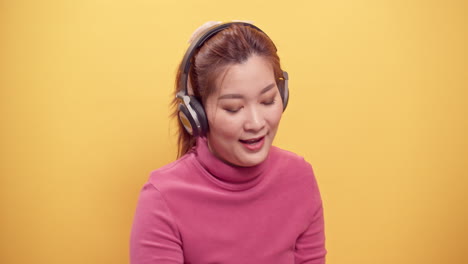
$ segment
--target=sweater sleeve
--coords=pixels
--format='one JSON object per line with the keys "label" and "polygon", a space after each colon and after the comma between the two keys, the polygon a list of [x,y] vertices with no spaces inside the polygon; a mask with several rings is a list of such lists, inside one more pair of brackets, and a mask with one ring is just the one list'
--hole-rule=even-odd
{"label": "sweater sleeve", "polygon": [[313,220],[308,227],[305,232],[300,235],[296,242],[295,253],[295,263],[298,264],[306,263],[309,264],[325,264],[325,258],[326,253],[325,244],[324,227],[323,218],[323,213],[322,206],[316,211],[316,212]]}
{"label": "sweater sleeve", "polygon": [[325,264],[325,257],[327,252],[325,248],[325,235],[324,226],[323,207],[318,186],[310,164],[307,163],[310,172],[312,172],[311,178],[312,184],[311,194],[313,198],[312,203],[313,208],[314,208],[311,221],[307,228],[296,240],[295,253],[295,263],[300,264],[304,263],[311,264]]}
{"label": "sweater sleeve", "polygon": [[142,189],[137,206],[130,237],[130,264],[148,264],[152,263],[167,264],[183,263],[183,256],[181,238],[173,217],[162,195],[151,183],[146,183]]}

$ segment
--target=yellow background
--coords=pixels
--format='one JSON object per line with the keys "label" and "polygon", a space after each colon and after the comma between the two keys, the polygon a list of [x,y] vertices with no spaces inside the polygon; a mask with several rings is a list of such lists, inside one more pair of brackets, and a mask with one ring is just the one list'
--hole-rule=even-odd
{"label": "yellow background", "polygon": [[129,234],[139,191],[151,171],[175,159],[175,131],[168,116],[176,68],[187,46],[186,42],[194,29],[207,20],[251,19],[275,41],[284,67],[290,74],[291,101],[283,119],[275,144],[304,156],[312,163],[321,189],[325,208],[328,264],[387,264],[468,263],[468,130],[467,118],[468,80],[468,3],[464,1],[353,0],[287,1],[234,1],[82,0],[78,1],[48,0],[40,1],[4,0],[0,2],[1,168],[0,264],[32,263],[127,263]]}

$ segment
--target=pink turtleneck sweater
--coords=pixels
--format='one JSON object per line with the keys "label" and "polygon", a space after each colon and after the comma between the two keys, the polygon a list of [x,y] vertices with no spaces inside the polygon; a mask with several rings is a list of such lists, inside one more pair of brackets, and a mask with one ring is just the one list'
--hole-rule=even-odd
{"label": "pink turtleneck sweater", "polygon": [[271,147],[269,155],[263,163],[253,167],[237,167],[226,164],[214,156],[209,150],[205,139],[198,139],[197,147],[176,161],[153,172],[141,192],[137,207],[130,239],[130,256],[132,264],[167,263],[180,263],[203,264],[211,263],[260,264],[325,263],[325,243],[322,204],[318,188],[311,166],[302,157],[275,147]]}

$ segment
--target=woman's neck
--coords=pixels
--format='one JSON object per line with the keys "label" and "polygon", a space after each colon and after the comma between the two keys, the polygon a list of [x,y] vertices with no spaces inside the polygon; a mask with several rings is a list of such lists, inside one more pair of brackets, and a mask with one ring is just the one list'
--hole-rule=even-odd
{"label": "woman's neck", "polygon": [[265,171],[268,169],[270,161],[270,155],[267,156],[266,160],[252,167],[242,167],[231,164],[221,159],[211,151],[206,138],[198,138],[195,150],[197,159],[206,171],[216,180],[224,184],[231,185],[235,185],[240,188],[244,185],[248,186],[255,185],[260,181]]}

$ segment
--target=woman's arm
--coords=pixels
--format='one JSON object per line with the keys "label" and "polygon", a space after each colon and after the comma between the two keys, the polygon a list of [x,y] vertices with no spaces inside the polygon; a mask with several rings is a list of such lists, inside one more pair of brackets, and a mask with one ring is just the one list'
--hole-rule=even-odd
{"label": "woman's arm", "polygon": [[323,211],[322,206],[320,206],[315,213],[313,220],[304,233],[297,239],[295,249],[295,263],[298,264],[304,263],[311,264],[325,264],[325,257],[326,253],[325,244],[324,228]]}
{"label": "woman's arm", "polygon": [[179,231],[172,215],[161,193],[151,184],[147,182],[141,191],[135,215],[130,240],[130,264],[147,264],[151,263],[166,264],[179,264],[184,262],[183,258],[182,245]]}
{"label": "woman's arm", "polygon": [[313,210],[310,224],[307,228],[296,240],[295,253],[295,263],[300,264],[304,263],[311,264],[325,264],[325,257],[327,252],[325,246],[325,239],[324,222],[322,201],[317,182],[310,164],[306,162],[307,166],[307,170],[310,174],[309,178],[310,182],[310,193],[312,197],[311,205]]}

